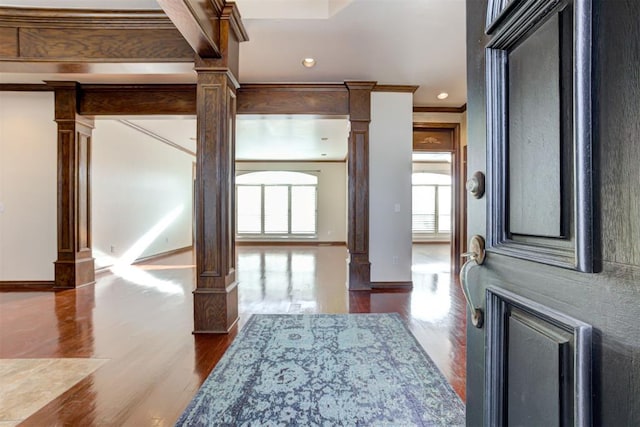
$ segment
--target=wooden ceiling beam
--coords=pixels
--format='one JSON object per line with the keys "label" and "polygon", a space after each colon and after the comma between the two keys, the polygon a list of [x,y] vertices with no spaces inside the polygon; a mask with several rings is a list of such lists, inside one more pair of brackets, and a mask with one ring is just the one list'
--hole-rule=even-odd
{"label": "wooden ceiling beam", "polygon": [[222,57],[220,43],[220,26],[219,17],[221,16],[224,6],[224,0],[158,0],[158,3],[195,52],[202,58],[218,58]]}
{"label": "wooden ceiling beam", "polygon": [[46,63],[50,68],[71,69],[63,72],[77,72],[83,68],[83,64],[94,63],[138,64],[143,63],[168,63],[193,62],[194,52],[167,16],[161,11],[120,11],[57,9],[33,9],[0,7],[0,71],[13,71],[26,63]]}

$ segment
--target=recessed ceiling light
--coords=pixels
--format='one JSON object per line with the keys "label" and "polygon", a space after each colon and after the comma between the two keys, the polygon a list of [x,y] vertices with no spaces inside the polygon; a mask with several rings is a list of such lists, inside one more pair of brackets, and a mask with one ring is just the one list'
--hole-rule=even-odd
{"label": "recessed ceiling light", "polygon": [[443,100],[447,98],[448,98],[449,94],[445,92],[442,92],[437,95],[437,97],[438,99]]}
{"label": "recessed ceiling light", "polygon": [[327,156],[327,154],[325,153],[321,153],[321,156]]}
{"label": "recessed ceiling light", "polygon": [[197,140],[196,139],[196,137],[190,137],[189,139],[193,141]]}
{"label": "recessed ceiling light", "polygon": [[322,137],[321,139],[322,141],[326,141],[329,139],[326,137]]}
{"label": "recessed ceiling light", "polygon": [[316,65],[316,61],[314,58],[310,58],[310,57],[308,58],[304,58],[302,62],[302,65],[307,68],[311,68],[315,66]]}

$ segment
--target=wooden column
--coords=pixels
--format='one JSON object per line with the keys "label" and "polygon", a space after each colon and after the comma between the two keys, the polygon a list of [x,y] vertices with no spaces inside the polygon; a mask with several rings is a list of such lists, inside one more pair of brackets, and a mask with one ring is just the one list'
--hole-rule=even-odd
{"label": "wooden column", "polygon": [[369,125],[371,118],[371,93],[377,82],[344,82],[349,91],[349,114],[351,126],[348,147],[348,239],[349,261],[349,277],[348,282],[349,290],[370,290],[369,232]]}
{"label": "wooden column", "polygon": [[90,186],[90,159],[93,118],[79,115],[77,110],[79,90],[78,84],[74,82],[47,82],[55,90],[55,120],[58,126],[57,175],[57,238],[58,254],[55,263],[55,288],[73,288],[96,281],[91,247],[91,209]]}
{"label": "wooden column", "polygon": [[238,321],[238,302],[235,263],[235,129],[237,79],[239,42],[247,39],[235,5],[224,6],[220,19],[220,49],[223,57],[215,59],[196,58],[197,86],[197,156],[196,201],[196,288],[194,292],[194,333],[227,333]]}

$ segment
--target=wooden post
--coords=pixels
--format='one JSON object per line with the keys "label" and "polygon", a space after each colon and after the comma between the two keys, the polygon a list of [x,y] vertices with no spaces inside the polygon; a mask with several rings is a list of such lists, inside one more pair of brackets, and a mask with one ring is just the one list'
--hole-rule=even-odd
{"label": "wooden post", "polygon": [[47,82],[55,90],[55,120],[58,126],[57,175],[57,238],[58,254],[55,263],[55,288],[73,288],[95,281],[94,260],[92,256],[91,241],[90,155],[93,124],[93,118],[81,116],[77,111],[79,88],[77,82]]}
{"label": "wooden post", "polygon": [[369,125],[371,118],[371,93],[377,82],[344,82],[349,91],[349,114],[351,127],[349,136],[348,157],[348,214],[349,290],[370,290],[369,232]]}
{"label": "wooden post", "polygon": [[196,182],[196,288],[194,292],[194,333],[228,333],[238,321],[238,295],[235,268],[235,128],[237,79],[239,42],[247,39],[235,4],[224,6],[220,18],[220,42],[221,58],[196,58],[197,86],[197,159]]}

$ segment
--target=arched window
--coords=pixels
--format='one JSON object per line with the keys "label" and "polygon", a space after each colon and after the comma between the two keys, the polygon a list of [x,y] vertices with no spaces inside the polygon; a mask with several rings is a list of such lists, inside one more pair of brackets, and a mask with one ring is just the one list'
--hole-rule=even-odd
{"label": "arched window", "polygon": [[297,235],[312,236],[316,235],[317,229],[317,176],[307,173],[287,171],[261,171],[239,174],[236,178],[237,234],[241,236],[253,236],[257,237],[276,236],[293,236]]}
{"label": "arched window", "polygon": [[451,230],[451,175],[422,172],[412,173],[412,230],[414,235],[433,236],[442,236],[450,234]]}

